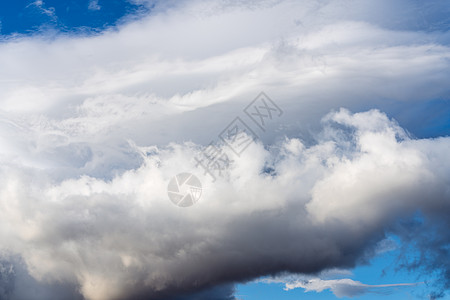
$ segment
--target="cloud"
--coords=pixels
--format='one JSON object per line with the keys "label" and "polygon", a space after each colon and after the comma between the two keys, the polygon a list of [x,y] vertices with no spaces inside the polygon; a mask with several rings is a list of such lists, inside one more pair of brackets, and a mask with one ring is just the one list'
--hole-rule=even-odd
{"label": "cloud", "polygon": [[370,285],[344,277],[354,275],[350,271],[342,269],[329,269],[321,272],[315,276],[313,275],[285,275],[266,278],[260,281],[268,284],[277,283],[281,283],[285,285],[284,290],[287,291],[299,288],[303,288],[307,293],[313,291],[319,293],[329,289],[337,298],[348,297],[358,297],[370,293],[387,295],[400,288],[405,287],[414,287],[425,283],[421,282],[417,283],[406,283],[384,284]]}
{"label": "cloud", "polygon": [[[284,271],[309,273],[335,267],[352,267],[383,235],[387,225],[417,209],[438,206],[445,210],[448,185],[431,171],[448,170],[447,152],[448,138],[433,140],[413,140],[401,135],[401,129],[378,110],[354,114],[342,110],[325,118],[324,141],[307,148],[297,138],[287,139],[274,154],[259,144],[252,144],[232,166],[227,176],[214,183],[195,166],[194,156],[200,148],[194,144],[173,144],[166,148],[139,148],[145,155],[141,166],[118,175],[111,180],[89,177],[71,178],[56,184],[44,171],[4,164],[2,168],[1,202],[2,238],[25,262],[31,275],[38,280],[61,281],[79,285],[81,294],[88,299],[128,299],[174,297],[173,293],[183,293]],[[169,178],[180,171],[194,171],[202,180],[204,195],[200,202],[187,210],[175,207],[168,199],[166,189]],[[336,206],[333,215],[325,208],[316,209],[330,189],[334,188],[333,181],[347,178],[349,182],[341,183],[343,192],[327,196],[332,208],[335,200],[347,209],[341,211]],[[268,163],[274,170],[274,176],[262,171]],[[381,150],[375,146],[381,141],[387,146]],[[334,129],[334,124],[343,125],[343,129]],[[410,164],[398,157],[409,157]],[[440,215],[429,212],[436,220]],[[396,198],[394,206],[389,197]],[[438,160],[440,167],[434,165]]]}
{"label": "cloud", "polygon": [[101,9],[101,7],[98,3],[98,0],[92,0],[89,2],[88,9],[91,10],[96,11]]}
{"label": "cloud", "polygon": [[39,9],[41,13],[49,17],[54,21],[58,18],[56,17],[55,13],[55,9],[52,7],[46,8],[45,2],[41,0],[37,0],[27,5],[27,8],[31,6],[33,6]]}
{"label": "cloud", "polygon": [[[386,288],[404,287],[409,286],[414,286],[418,283],[387,284],[379,285],[372,285],[364,284],[360,282],[349,279],[327,280],[322,280],[316,277],[316,279],[294,282],[296,283],[287,283],[285,289],[289,290],[297,288],[303,288],[307,292],[314,291],[321,292],[329,288],[338,298],[345,297],[354,297],[359,296],[366,293],[386,293]],[[383,288],[383,291],[377,291],[381,288]]]}
{"label": "cloud", "polygon": [[[402,1],[357,4],[351,1],[261,1],[227,3],[196,1],[164,4],[158,2],[148,17],[130,22],[97,35],[11,37],[0,43],[0,143],[0,238],[3,251],[1,278],[6,278],[0,291],[12,299],[26,299],[29,292],[39,288],[45,300],[53,294],[59,299],[199,299],[233,299],[233,283],[282,272],[313,274],[325,269],[353,267],[370,253],[376,253],[387,232],[398,234],[408,244],[416,243],[434,259],[424,259],[422,265],[443,272],[442,277],[449,283],[448,266],[437,263],[444,258],[447,241],[445,218],[449,211],[449,138],[417,139],[390,117],[393,103],[401,109],[436,98],[448,100],[449,54],[447,31],[417,30],[411,19],[421,8]],[[254,127],[259,137],[239,158],[223,145],[218,146],[235,161],[215,183],[197,167],[194,157],[238,115],[252,126],[241,110],[263,89],[285,112],[263,132]],[[166,191],[169,180],[179,172],[193,172],[202,180],[203,197],[196,205],[184,210],[172,205]],[[421,234],[408,235],[411,218],[420,209],[424,222],[413,226]],[[340,281],[334,283],[341,287],[366,290],[370,287],[354,282]],[[385,12],[395,14],[410,6],[413,11],[395,20],[383,17]],[[427,22],[446,21],[431,11],[424,11]],[[428,229],[442,234],[438,237],[427,234]]]}
{"label": "cloud", "polygon": [[59,299],[72,299],[80,300],[84,298],[78,291],[76,283],[59,282],[57,281],[52,282],[38,281],[30,275],[26,265],[22,259],[18,256],[2,252],[0,258],[0,293],[1,299],[35,299],[39,300],[48,299],[54,300]]}

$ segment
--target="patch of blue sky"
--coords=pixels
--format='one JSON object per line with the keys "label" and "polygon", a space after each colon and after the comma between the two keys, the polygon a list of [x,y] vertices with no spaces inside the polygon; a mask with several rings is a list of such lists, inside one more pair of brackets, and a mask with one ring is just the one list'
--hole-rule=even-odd
{"label": "patch of blue sky", "polygon": [[[351,271],[352,275],[343,277],[358,281],[364,284],[373,285],[412,283],[417,283],[417,285],[392,287],[373,287],[370,292],[353,297],[352,299],[363,300],[377,300],[381,298],[388,300],[404,300],[434,299],[430,297],[436,290],[433,283],[440,279],[434,274],[421,274],[417,272],[398,268],[399,264],[398,258],[403,249],[400,245],[401,241],[396,236],[390,235],[389,239],[397,244],[397,247],[378,254],[367,264],[358,266]],[[321,292],[310,291],[306,292],[304,289],[300,288],[284,291],[284,284],[280,283],[268,283],[261,281],[254,281],[244,284],[240,284],[236,286],[236,298],[240,300],[270,300],[274,299],[285,300],[304,300],[341,299],[327,289]],[[450,300],[450,295],[446,294],[439,299],[446,300]],[[406,255],[419,255],[409,248],[411,252]]]}
{"label": "patch of blue sky", "polygon": [[280,300],[296,300],[301,299],[310,300],[314,300],[337,299],[332,293],[331,291],[327,290],[319,293],[315,292],[309,292],[305,293],[303,289],[300,288],[287,291],[283,290],[284,285],[280,283],[251,282],[246,284],[240,284],[236,286],[236,291],[235,295],[236,299],[243,300],[271,300],[275,299]]}
{"label": "patch of blue sky", "polygon": [[53,0],[19,0],[15,1],[0,1],[0,34],[3,36],[8,36],[16,34],[31,34],[45,30],[53,30],[57,32],[76,32],[89,33],[98,32],[114,26],[120,23],[124,18],[133,16],[136,17],[141,15],[148,11],[149,7],[144,5],[125,0],[69,0],[65,1]]}
{"label": "patch of blue sky", "polygon": [[429,101],[419,102],[415,102],[406,106],[407,105],[392,105],[391,107],[394,118],[409,131],[415,136],[419,138],[433,138],[443,136],[450,136],[450,99],[435,99]]}

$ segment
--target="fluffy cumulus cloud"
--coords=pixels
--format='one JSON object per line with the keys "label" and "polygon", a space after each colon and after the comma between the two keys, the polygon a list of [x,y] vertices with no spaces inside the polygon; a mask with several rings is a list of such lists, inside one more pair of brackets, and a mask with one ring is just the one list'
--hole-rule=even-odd
{"label": "fluffy cumulus cloud", "polygon": [[[403,108],[436,99],[448,101],[450,66],[448,6],[439,1],[338,1],[250,1],[206,2],[202,1],[151,3],[151,14],[138,20],[129,20],[116,29],[93,35],[39,35],[2,38],[0,45],[0,299],[70,299],[106,300],[119,299],[233,299],[233,284],[283,272],[310,274],[333,268],[350,268],[373,255],[388,231],[396,234],[422,254],[417,261],[404,257],[403,267],[440,273],[444,289],[450,287],[448,258],[450,198],[450,137],[416,138],[390,117],[390,107]],[[233,160],[215,182],[196,165],[195,157],[238,115],[259,137],[238,156],[224,143],[217,146]],[[180,172],[191,172],[199,178],[203,187],[201,201],[189,208],[176,207],[168,198],[167,185],[171,178]],[[284,112],[263,132],[241,111],[263,89]],[[352,295],[375,287],[358,282],[344,279],[298,282],[296,286],[311,290],[331,289],[338,295]],[[97,10],[101,2],[90,1]]]}

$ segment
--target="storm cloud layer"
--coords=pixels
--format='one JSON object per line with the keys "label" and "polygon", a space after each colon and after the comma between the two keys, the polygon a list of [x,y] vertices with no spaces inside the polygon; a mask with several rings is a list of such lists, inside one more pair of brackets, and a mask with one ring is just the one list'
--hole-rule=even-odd
{"label": "storm cloud layer", "polygon": [[[395,234],[421,254],[418,260],[401,257],[401,268],[440,273],[439,293],[450,287],[449,241],[450,185],[450,137],[418,138],[403,127],[434,126],[433,117],[413,110],[437,99],[448,104],[450,69],[448,4],[441,1],[343,1],[253,1],[156,3],[148,17],[126,22],[116,29],[93,35],[77,36],[44,33],[3,38],[0,49],[0,299],[79,299],[98,300],[133,299],[234,299],[233,284],[280,273],[314,274],[332,268],[351,268],[370,259],[389,232]],[[264,131],[254,128],[258,138],[239,157],[223,144],[218,145],[234,161],[215,182],[196,165],[195,157],[238,115],[248,122],[242,109],[264,90],[284,112]],[[173,206],[167,195],[168,181],[181,171],[196,174],[204,186],[201,200],[190,208]],[[340,282],[363,289],[371,286],[344,280]],[[391,115],[405,120],[401,125]]]}

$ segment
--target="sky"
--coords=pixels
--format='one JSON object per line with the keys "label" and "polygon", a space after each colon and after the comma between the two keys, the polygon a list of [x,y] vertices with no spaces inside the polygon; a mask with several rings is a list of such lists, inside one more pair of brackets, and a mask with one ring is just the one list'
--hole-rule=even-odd
{"label": "sky", "polygon": [[24,0],[0,2],[0,300],[141,300],[396,299],[450,299],[450,3],[445,0],[263,0],[259,1],[153,0]]}

